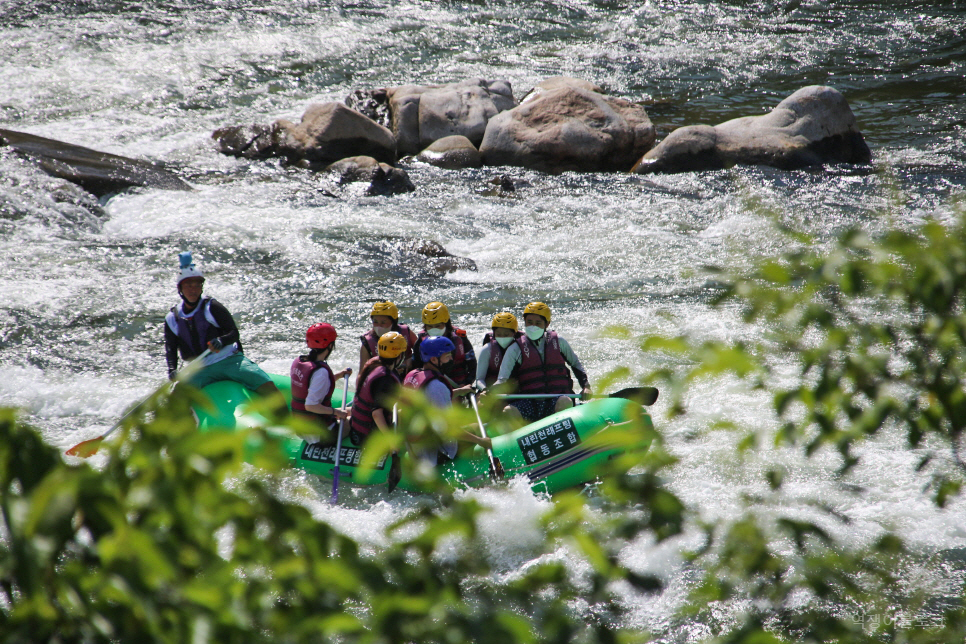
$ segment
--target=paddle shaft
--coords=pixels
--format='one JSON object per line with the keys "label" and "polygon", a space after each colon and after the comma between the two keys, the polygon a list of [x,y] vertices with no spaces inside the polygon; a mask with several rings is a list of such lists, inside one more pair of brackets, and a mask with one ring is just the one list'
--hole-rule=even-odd
{"label": "paddle shaft", "polygon": [[[82,442],[72,447],[65,452],[69,455],[78,455],[79,448],[83,446],[102,442],[122,425],[126,419],[139,410],[142,405],[170,384],[168,380],[137,403],[126,413],[105,433],[97,437]],[[182,374],[191,367],[200,363],[205,357],[211,353],[210,349],[205,349],[202,353],[186,365],[179,373],[176,377],[176,382],[180,382]],[[96,447],[87,456],[97,452]]]}
{"label": "paddle shaft", "polygon": [[[338,491],[340,471],[341,449],[342,436],[344,428],[345,420],[340,418],[334,459],[335,461],[335,467],[333,471],[333,483],[332,494],[330,504],[336,504],[338,500]],[[344,376],[343,389],[342,411],[346,411],[347,405],[348,381],[351,373],[351,369],[347,369]]]}
{"label": "paddle shaft", "polygon": [[[590,398],[623,398],[637,401],[644,405],[651,405],[658,399],[659,392],[656,387],[629,387],[613,393],[605,395],[591,395]],[[562,396],[575,399],[583,398],[583,394],[577,394],[568,393],[564,394],[497,394],[500,398],[509,400],[530,399],[545,399],[561,397]]]}
{"label": "paddle shaft", "polygon": [[499,394],[500,398],[511,400],[524,399],[544,399],[564,397],[573,398],[581,398],[581,394]]}
{"label": "paddle shaft", "polygon": [[[488,448],[486,451],[489,461],[491,478],[495,480],[501,478],[502,466],[498,469],[497,464],[492,449]],[[469,396],[480,430],[481,436],[484,438],[488,438],[486,430],[479,413],[476,394],[472,394]]]}

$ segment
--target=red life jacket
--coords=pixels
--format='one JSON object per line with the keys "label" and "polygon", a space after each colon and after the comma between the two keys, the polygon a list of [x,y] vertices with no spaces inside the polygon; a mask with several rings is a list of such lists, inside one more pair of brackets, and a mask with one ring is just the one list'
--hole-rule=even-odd
{"label": "red life jacket", "polygon": [[[484,336],[483,345],[490,344],[490,350],[485,380],[486,386],[491,386],[498,378],[499,371],[506,351],[496,340],[492,333],[488,333]],[[514,341],[518,340],[524,334],[518,331],[514,335]]]}
{"label": "red life jacket", "polygon": [[384,413],[389,413],[391,410],[381,406],[375,399],[372,389],[372,385],[377,379],[388,376],[397,383],[401,382],[395,372],[379,364],[367,375],[353,400],[350,419],[352,429],[363,435],[368,435],[376,426],[373,417],[373,412],[378,409],[383,409]]}
{"label": "red life jacket", "polygon": [[323,406],[332,407],[331,400],[335,382],[334,374],[325,361],[310,361],[307,356],[300,356],[293,361],[290,370],[292,400],[291,409],[295,412],[312,417],[321,421],[327,417],[306,410],[305,404],[312,375],[319,369],[323,369],[328,372],[330,384],[329,391],[320,403]]}
{"label": "red life jacket", "polygon": [[[360,337],[363,346],[367,348],[371,357],[378,357],[378,338],[371,329]],[[411,341],[411,332],[408,326],[404,324],[396,324],[389,330],[398,332],[406,339],[407,347],[405,355],[408,360],[413,354],[413,345]]]}
{"label": "red life jacket", "polygon": [[[475,373],[470,373],[468,364],[466,358],[466,351],[464,339],[466,336],[466,331],[462,329],[454,328],[453,335],[444,335],[453,342],[455,348],[453,352],[453,361],[454,365],[448,376],[453,382],[460,386],[471,384],[475,377]],[[430,337],[424,330],[418,334],[417,344],[414,347],[414,352],[418,350],[419,345],[425,338]]]}
{"label": "red life jacket", "polygon": [[410,388],[419,390],[425,388],[434,380],[440,380],[451,392],[454,388],[453,383],[449,378],[431,369],[426,368],[412,369],[406,376],[403,385]]}
{"label": "red life jacket", "polygon": [[545,352],[542,360],[536,345],[523,333],[516,341],[521,350],[521,361],[514,371],[514,376],[518,383],[518,393],[551,393],[556,394],[573,393],[573,381],[564,358],[560,350],[559,339],[556,333],[548,330],[545,334]]}

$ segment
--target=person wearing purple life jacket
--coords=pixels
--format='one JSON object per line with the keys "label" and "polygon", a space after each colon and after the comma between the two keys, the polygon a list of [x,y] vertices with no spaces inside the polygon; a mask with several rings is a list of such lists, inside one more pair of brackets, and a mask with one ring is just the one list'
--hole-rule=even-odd
{"label": "person wearing purple life jacket", "polygon": [[[420,348],[422,366],[412,370],[407,374],[403,383],[405,387],[422,391],[431,404],[440,408],[448,408],[454,399],[472,394],[474,390],[473,385],[458,386],[449,376],[454,367],[454,355],[456,347],[450,339],[444,336],[431,336],[421,339]],[[412,447],[420,458],[434,464],[441,464],[456,457],[458,444],[451,440],[440,440],[432,436],[423,435]],[[491,450],[491,440],[462,430],[457,438]],[[416,437],[409,437],[410,442],[414,441]]]}
{"label": "person wearing purple life jacket", "polygon": [[428,337],[446,337],[452,342],[455,348],[453,352],[453,365],[448,377],[459,386],[469,385],[473,382],[477,366],[477,361],[474,349],[464,330],[453,326],[448,308],[442,302],[429,302],[422,311],[423,331],[418,334],[418,338],[413,350],[413,357],[412,366],[417,369],[423,365],[419,349],[421,342]]}
{"label": "person wearing purple life jacket", "polygon": [[406,341],[405,358],[399,365],[398,372],[401,378],[410,369],[412,362],[413,348],[417,340],[416,334],[406,325],[398,323],[399,313],[395,304],[389,301],[375,303],[370,314],[372,328],[360,337],[361,342],[359,371],[361,372],[367,362],[372,358],[378,355],[377,346],[379,338],[384,334],[393,331],[400,334]]}
{"label": "person wearing purple life jacket", "polygon": [[495,315],[491,322],[491,332],[486,334],[483,339],[483,346],[480,352],[476,372],[476,386],[481,391],[493,385],[497,380],[499,373],[507,348],[523,335],[518,329],[518,320],[511,312],[502,312]]}
{"label": "person wearing purple life jacket", "polygon": [[361,446],[373,431],[392,432],[392,406],[402,382],[397,374],[399,366],[405,359],[405,353],[408,343],[402,335],[393,331],[380,335],[377,347],[377,356],[369,359],[358,374],[356,391],[351,409],[349,438],[353,445]]}
{"label": "person wearing purple life jacket", "polygon": [[[335,347],[337,332],[332,325],[325,323],[319,323],[311,325],[306,332],[306,343],[310,352],[306,355],[301,355],[294,360],[290,369],[292,400],[291,407],[293,412],[309,419],[332,432],[337,429],[338,421],[348,418],[348,412],[343,410],[333,403],[332,396],[335,384],[352,370],[346,369],[334,374],[327,361]],[[334,435],[331,442],[335,442]]]}
{"label": "person wearing purple life jacket", "polygon": [[202,296],[205,277],[194,263],[190,251],[179,254],[180,268],[177,278],[177,288],[182,302],[171,309],[165,318],[164,333],[166,360],[169,378],[173,380],[177,374],[179,356],[186,363],[198,357],[207,349],[211,352],[202,359],[200,368],[186,381],[199,389],[215,381],[230,380],[238,382],[264,396],[281,395],[269,375],[244,355],[238,329],[229,311],[215,299]]}
{"label": "person wearing purple life jacket", "polygon": [[[580,384],[582,396],[590,396],[592,392],[586,372],[566,340],[547,328],[551,318],[551,312],[548,306],[541,302],[531,302],[524,309],[525,333],[507,348],[494,386],[499,386],[513,379],[519,394],[573,394],[573,379],[568,371],[568,366]],[[519,416],[530,423],[573,406],[572,398],[562,395],[556,398],[539,398],[514,400],[503,409],[510,417]]]}

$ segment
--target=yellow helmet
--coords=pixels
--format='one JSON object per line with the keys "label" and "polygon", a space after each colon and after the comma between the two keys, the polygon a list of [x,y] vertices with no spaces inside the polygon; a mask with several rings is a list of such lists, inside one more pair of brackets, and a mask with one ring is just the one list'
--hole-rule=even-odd
{"label": "yellow helmet", "polygon": [[383,302],[378,302],[374,303],[370,316],[382,315],[391,317],[392,319],[397,320],[399,316],[398,309],[394,303],[387,301]]}
{"label": "yellow helmet", "polygon": [[396,358],[408,349],[408,344],[404,336],[397,332],[391,331],[384,334],[379,338],[378,345],[378,353],[381,358]]}
{"label": "yellow helmet", "polygon": [[502,312],[495,315],[492,320],[491,328],[506,328],[514,331],[518,331],[518,322],[516,317],[512,313],[506,312]]}
{"label": "yellow helmet", "polygon": [[531,302],[524,308],[524,315],[531,314],[539,315],[545,318],[549,325],[551,318],[551,310],[547,305],[541,302]]}
{"label": "yellow helmet", "polygon": [[445,323],[450,321],[450,317],[448,309],[445,304],[438,302],[431,302],[426,305],[422,311],[422,324],[431,325]]}

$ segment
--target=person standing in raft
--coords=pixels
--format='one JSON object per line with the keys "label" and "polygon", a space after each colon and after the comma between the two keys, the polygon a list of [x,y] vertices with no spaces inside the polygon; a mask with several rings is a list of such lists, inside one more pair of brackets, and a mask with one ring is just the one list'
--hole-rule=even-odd
{"label": "person standing in raft", "polygon": [[291,409],[297,414],[307,418],[332,431],[337,431],[338,421],[348,418],[348,413],[332,404],[332,395],[335,383],[351,373],[351,369],[346,369],[334,374],[327,361],[335,347],[337,332],[331,324],[319,323],[310,326],[306,332],[306,342],[310,352],[306,355],[301,355],[293,361],[290,371],[292,398]]}
{"label": "person standing in raft", "polygon": [[491,333],[485,334],[476,371],[476,386],[481,391],[494,384],[497,380],[499,373],[507,348],[517,339],[523,335],[518,329],[518,321],[512,313],[504,312],[494,315],[491,324]]}
{"label": "person standing in raft", "polygon": [[202,360],[202,367],[189,378],[188,383],[200,389],[213,382],[225,380],[236,381],[263,396],[282,395],[266,372],[244,355],[238,329],[229,311],[212,297],[201,297],[205,280],[203,272],[194,265],[190,251],[179,254],[180,265],[177,286],[182,303],[171,308],[165,319],[164,336],[169,379],[175,379],[178,367],[178,356],[186,363],[202,354],[206,348],[211,352]]}
{"label": "person standing in raft", "polygon": [[[454,399],[472,394],[474,390],[472,385],[459,386],[448,376],[454,369],[457,346],[446,336],[424,337],[419,345],[422,367],[411,370],[407,375],[403,383],[405,387],[422,391],[431,404],[439,408],[448,408]],[[428,437],[424,436],[414,447],[420,458],[429,461],[433,464],[441,464],[456,457],[458,445],[455,441],[432,441],[432,445],[426,445]],[[490,440],[465,431],[458,438],[491,449],[492,445]]]}
{"label": "person standing in raft", "polygon": [[414,346],[417,340],[417,336],[407,325],[398,323],[398,309],[394,303],[387,301],[375,303],[370,314],[373,328],[360,337],[361,342],[359,370],[360,374],[368,361],[378,355],[377,346],[379,338],[384,334],[390,332],[395,332],[399,334],[406,340],[405,359],[399,366],[399,376],[404,375],[411,365]]}
{"label": "person standing in raft", "polygon": [[374,429],[388,433],[393,431],[391,409],[401,381],[397,373],[399,367],[406,359],[405,353],[408,345],[406,339],[397,332],[391,331],[380,335],[376,350],[378,355],[368,360],[358,374],[356,391],[351,409],[349,438],[353,445],[360,446]]}
{"label": "person standing in raft", "polygon": [[[499,386],[511,379],[515,379],[519,394],[573,394],[573,380],[567,370],[569,365],[582,389],[581,394],[588,397],[592,392],[586,372],[566,340],[547,328],[551,318],[551,312],[548,306],[541,302],[531,302],[524,309],[525,333],[507,348],[495,385]],[[503,409],[509,416],[520,416],[528,422],[533,422],[553,413],[567,409],[575,404],[571,398],[562,395],[556,398],[539,398],[514,400]]]}
{"label": "person standing in raft", "polygon": [[429,337],[445,337],[449,339],[454,347],[451,371],[446,375],[459,387],[472,384],[477,367],[477,362],[474,349],[464,330],[454,327],[451,322],[450,314],[446,305],[440,302],[429,302],[422,311],[423,331],[418,334],[418,338],[413,350],[413,368],[421,368],[424,364],[419,349],[422,342]]}

